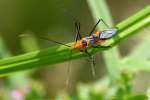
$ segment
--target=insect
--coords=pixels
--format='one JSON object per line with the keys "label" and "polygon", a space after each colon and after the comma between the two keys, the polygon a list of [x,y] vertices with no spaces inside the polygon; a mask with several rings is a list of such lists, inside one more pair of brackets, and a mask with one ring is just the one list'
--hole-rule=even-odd
{"label": "insect", "polygon": [[[90,47],[94,47],[98,48],[96,47],[100,46],[101,42],[103,42],[108,39],[109,39],[114,36],[117,32],[118,31],[117,28],[111,28],[101,31],[94,32],[94,31],[96,27],[100,22],[101,20],[104,24],[105,22],[101,19],[99,19],[95,26],[94,26],[92,30],[87,37],[82,37],[80,33],[80,23],[77,24],[76,22],[75,25],[77,32],[76,38],[75,42],[76,41],[74,45],[73,46],[74,49],[86,49]],[[108,26],[107,23],[106,25]]]}
{"label": "insect", "polygon": [[88,35],[89,36],[83,37],[82,36],[80,33],[80,23],[77,23],[76,21],[75,26],[77,31],[74,45],[72,47],[73,49],[77,49],[86,54],[87,54],[91,62],[92,74],[95,78],[95,63],[94,56],[89,53],[87,49],[88,48],[99,48],[101,44],[102,43],[106,40],[110,39],[111,38],[115,35],[116,35],[116,34],[118,30],[117,28],[110,28],[100,31],[94,32],[97,26],[101,21],[108,27],[108,25],[102,20],[104,19],[99,19],[97,23],[94,26],[91,31]]}
{"label": "insect", "polygon": [[[92,74],[95,78],[95,63],[94,56],[88,52],[88,48],[99,48],[101,44],[102,43],[106,40],[110,39],[111,38],[115,35],[116,35],[116,34],[118,30],[117,28],[108,28],[104,30],[100,31],[94,32],[97,26],[101,21],[108,27],[108,25],[102,20],[104,19],[99,19],[97,23],[94,26],[91,31],[92,32],[89,32],[88,36],[84,37],[83,38],[80,32],[80,23],[75,22],[75,26],[77,33],[76,31],[75,43],[72,45],[71,46],[69,45],[64,44],[50,39],[43,37],[39,37],[42,39],[48,40],[49,41],[54,42],[58,44],[66,46],[72,48],[71,51],[70,57],[71,59],[72,51],[72,50],[77,49],[75,50],[79,50],[79,51],[84,53],[88,55],[86,56],[88,56],[91,63],[92,73]],[[69,82],[69,78],[70,80],[69,76],[66,81],[66,85],[68,86]],[[68,75],[70,72],[70,68],[68,65]]]}

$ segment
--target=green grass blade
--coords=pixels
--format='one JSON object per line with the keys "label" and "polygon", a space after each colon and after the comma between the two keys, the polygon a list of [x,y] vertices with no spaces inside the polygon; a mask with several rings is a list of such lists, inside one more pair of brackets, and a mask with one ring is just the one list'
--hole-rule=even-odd
{"label": "green grass blade", "polygon": [[146,6],[148,7],[144,7],[146,8],[144,9],[132,16],[127,19],[128,20],[123,21],[116,26],[119,27],[120,31],[122,31],[127,28],[131,26],[133,26],[131,25],[141,20],[142,19],[146,18],[145,17],[150,15],[150,6]]}
{"label": "green grass blade", "polygon": [[[29,75],[34,71],[27,71],[29,70],[26,71],[18,72],[8,77],[9,82],[11,85],[12,86],[15,88],[19,85],[20,86],[23,88],[31,83],[29,83],[30,78]],[[33,34],[32,36],[32,34],[30,31],[31,34],[29,34],[29,31],[27,34],[27,31],[23,37],[23,34],[20,38],[20,43],[24,52],[28,52],[33,51],[38,49],[38,46],[35,38]]]}
{"label": "green grass blade", "polygon": [[[0,74],[1,76],[14,72],[21,70],[30,69],[35,67],[36,68],[37,68],[43,65],[54,64],[61,62],[70,60],[69,58],[71,48],[64,46],[54,46],[56,47],[51,47],[46,49],[40,50],[35,51],[24,54],[23,54],[16,56],[1,60],[0,63]],[[118,28],[120,32],[118,32],[116,36],[111,39],[106,41],[102,46],[112,46],[116,45],[122,41],[124,39],[136,33],[137,33],[137,31],[144,27],[148,26],[150,23],[150,5],[140,12],[148,12],[149,16],[148,15],[143,17],[136,17],[134,18],[138,18],[137,21],[128,28],[124,28],[124,30],[120,31],[121,30],[123,26],[121,25],[117,25]],[[71,59],[81,58],[82,57],[86,56],[86,55],[82,53],[77,50],[73,50],[73,55],[72,53]],[[99,51],[103,51],[110,48],[105,48],[105,49],[100,47],[99,49],[93,48],[88,50],[92,53],[95,53]],[[140,13],[135,15],[137,16],[141,16],[138,14],[142,14]],[[130,23],[132,23],[132,20],[130,20]],[[124,22],[129,20],[128,19],[124,21]]]}
{"label": "green grass blade", "polygon": [[140,20],[137,22],[133,24],[133,25],[126,29],[120,32],[119,33],[118,35],[106,42],[104,42],[108,45],[116,45],[116,44],[124,39],[125,39],[131,36],[131,35],[135,35],[133,34],[137,33],[137,31],[141,30],[141,29],[150,25],[150,14],[149,16],[145,16],[145,18]]}

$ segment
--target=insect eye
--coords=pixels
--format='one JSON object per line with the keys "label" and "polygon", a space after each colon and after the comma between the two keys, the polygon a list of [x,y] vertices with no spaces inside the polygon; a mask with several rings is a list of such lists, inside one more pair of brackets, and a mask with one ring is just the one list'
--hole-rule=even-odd
{"label": "insect eye", "polygon": [[82,44],[85,46],[87,46],[87,44],[86,40],[82,40]]}

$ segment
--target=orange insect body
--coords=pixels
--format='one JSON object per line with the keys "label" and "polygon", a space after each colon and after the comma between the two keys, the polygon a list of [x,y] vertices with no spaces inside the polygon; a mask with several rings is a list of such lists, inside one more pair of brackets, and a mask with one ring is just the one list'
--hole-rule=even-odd
{"label": "orange insect body", "polygon": [[[85,37],[80,40],[77,41],[73,46],[74,49],[84,49],[91,46],[95,44],[95,45],[99,45],[100,41],[105,41],[103,40],[97,40],[99,41],[94,40],[94,36],[95,38],[99,38],[97,37],[99,36],[101,32],[96,32],[94,33],[90,36]],[[94,42],[95,43],[90,42],[93,40]]]}
{"label": "orange insect body", "polygon": [[81,38],[81,40],[78,40],[73,46],[74,49],[85,49],[89,47],[94,47],[102,44],[105,40],[109,39],[116,34],[117,30],[116,28],[111,28],[113,29],[109,29],[101,31],[95,32],[89,36]]}
{"label": "orange insect body", "polygon": [[76,42],[73,46],[74,49],[81,49],[83,47],[82,44],[81,40],[80,40]]}

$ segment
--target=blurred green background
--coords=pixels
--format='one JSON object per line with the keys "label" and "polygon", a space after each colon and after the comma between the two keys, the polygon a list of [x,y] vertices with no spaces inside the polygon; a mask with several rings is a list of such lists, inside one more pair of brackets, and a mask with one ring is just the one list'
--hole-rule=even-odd
{"label": "blurred green background", "polygon": [[[39,39],[38,36],[48,37],[52,39],[63,43],[67,43],[73,41],[75,36],[74,18],[81,22],[81,30],[83,34],[88,33],[91,29],[95,22],[94,21],[90,11],[86,0],[46,0],[42,1],[38,0],[12,0],[14,1],[6,0],[0,0],[0,35],[2,42],[1,46],[3,45],[2,49],[6,48],[1,54],[1,58],[17,55],[38,49],[41,49],[58,44],[53,43],[43,40]],[[53,97],[59,94],[63,90],[65,86],[65,82],[68,75],[67,70],[68,62],[64,62],[56,65],[50,65],[54,67],[46,67],[39,69],[34,69],[34,71],[29,72],[25,73],[29,75],[27,79],[32,80],[38,80],[42,85],[44,89],[43,90],[47,97]],[[69,94],[74,95],[76,94],[76,87],[78,83],[91,83],[100,79],[106,74],[106,64],[100,52],[96,56],[96,77],[92,77],[90,65],[85,58],[75,60],[71,61],[71,64],[70,84],[68,91]],[[107,3],[113,18],[114,23],[116,24],[125,19],[129,16],[137,12],[141,9],[145,7],[146,5],[150,4],[150,0],[107,0]],[[124,57],[130,53],[135,46],[139,44],[142,39],[144,35],[142,34],[149,34],[149,29],[145,29],[145,30],[136,35],[135,36],[124,41],[119,44],[119,50],[121,54],[121,57]],[[136,91],[141,92],[145,91],[145,85],[148,80],[149,74],[144,72],[140,72],[137,76],[135,81],[137,82],[136,87]],[[6,77],[0,79],[0,85],[1,83],[0,89],[5,89],[4,87],[10,79]],[[22,33],[25,33],[29,35],[29,37],[18,36]],[[17,80],[24,79],[22,78]]]}

